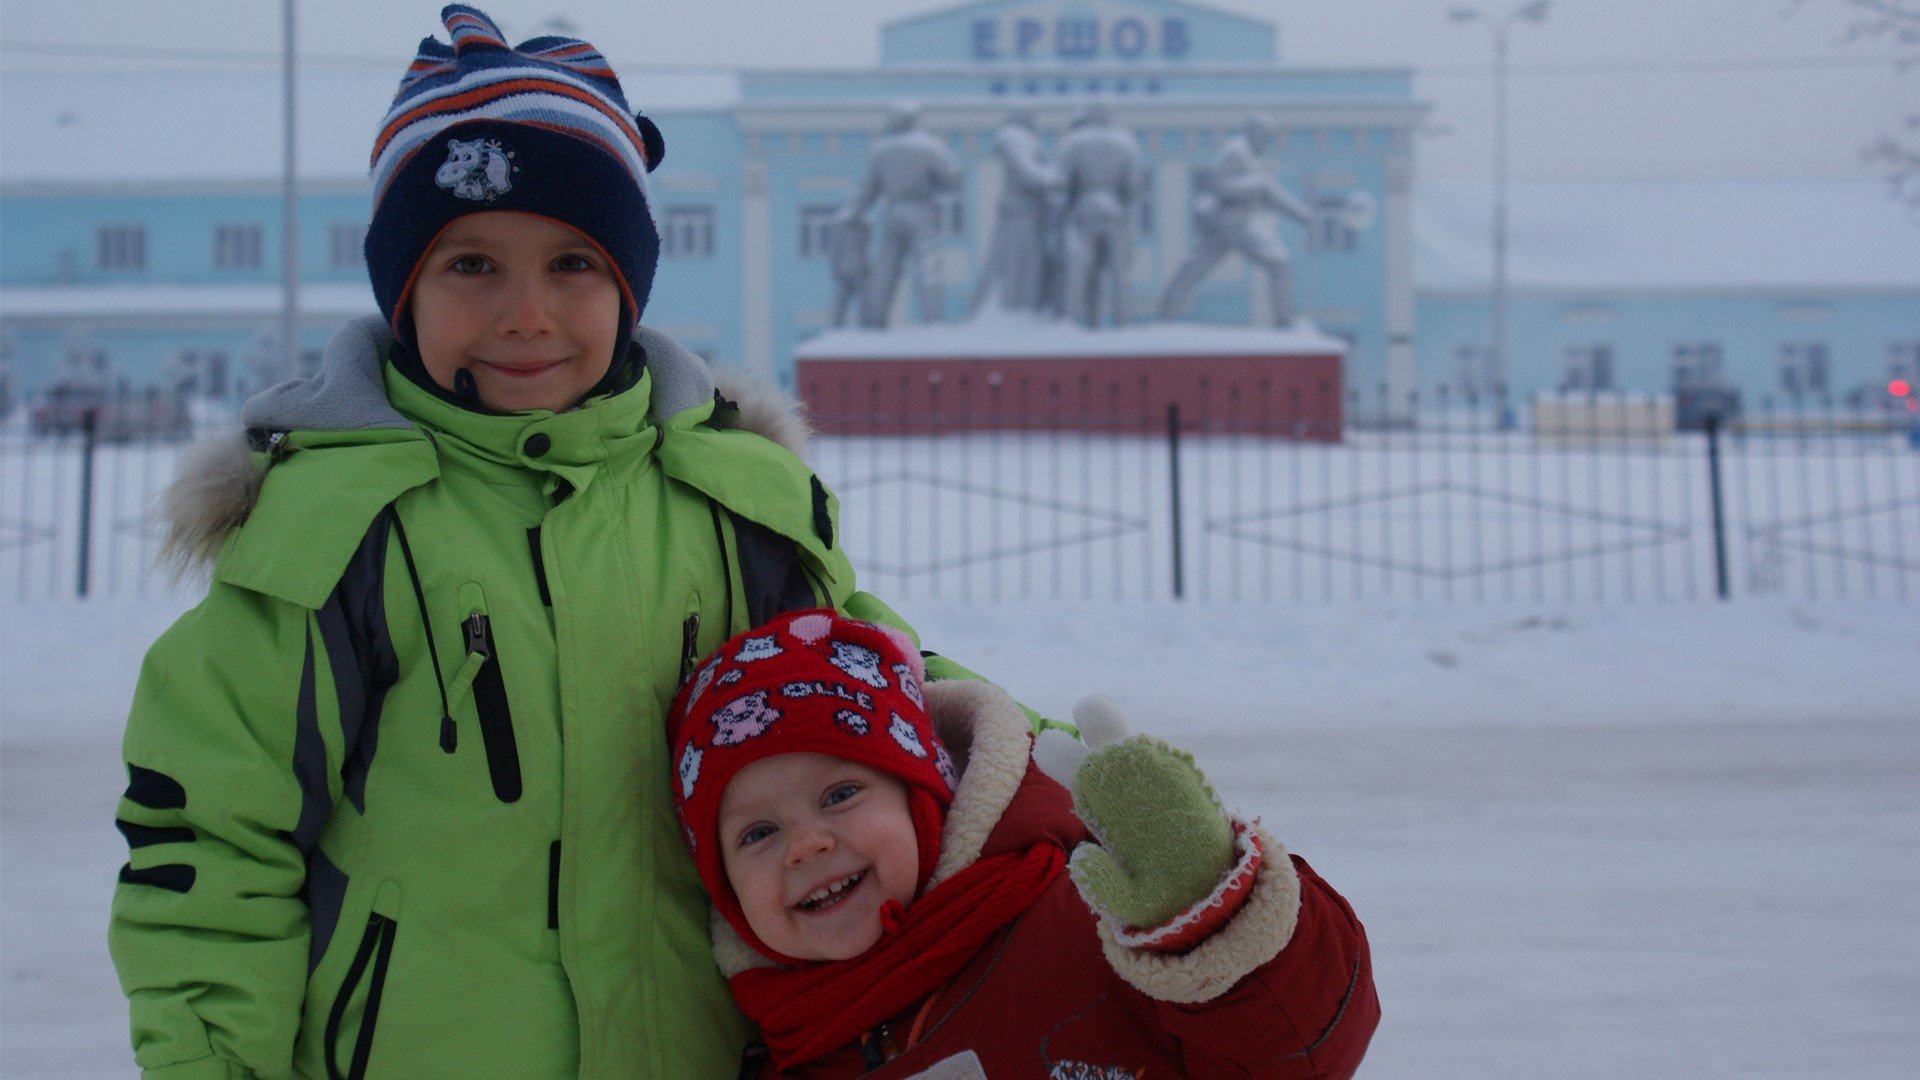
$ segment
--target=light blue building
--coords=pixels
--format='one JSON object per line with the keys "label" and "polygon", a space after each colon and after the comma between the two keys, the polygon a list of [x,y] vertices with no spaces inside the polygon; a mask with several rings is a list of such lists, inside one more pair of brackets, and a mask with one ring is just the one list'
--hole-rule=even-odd
{"label": "light blue building", "polygon": [[1488,246],[1492,205],[1485,188],[1429,183],[1417,199],[1418,361],[1422,387],[1484,396],[1504,382],[1515,399],[1552,391],[1668,391],[1691,385],[1737,388],[1747,408],[1809,408],[1897,405],[1887,387],[1920,385],[1920,219],[1889,196],[1886,183],[1872,179],[1777,180],[1521,181],[1511,193],[1508,373],[1492,371]]}
{"label": "light blue building", "polygon": [[[1146,312],[1190,244],[1194,176],[1251,114],[1280,127],[1276,168],[1287,187],[1329,212],[1362,191],[1378,210],[1362,228],[1328,213],[1308,229],[1275,224],[1295,258],[1301,311],[1351,344],[1355,378],[1412,380],[1412,132],[1424,116],[1405,69],[1323,69],[1282,61],[1274,25],[1172,0],[983,0],[884,25],[879,66],[871,71],[788,71],[655,75],[625,64],[629,97],[664,129],[669,152],[652,182],[666,253],[646,319],[713,358],[790,381],[793,347],[827,325],[832,288],[820,234],[828,216],[853,193],[889,105],[910,99],[966,165],[965,191],[946,207],[941,269],[948,317],[963,315],[990,230],[1000,181],[991,138],[1013,106],[1032,106],[1050,146],[1086,104],[1099,100],[1140,136],[1150,174],[1131,274],[1134,310]],[[14,65],[6,73],[0,183],[0,333],[18,383],[45,387],[62,368],[101,363],[135,385],[184,379],[228,389],[277,377],[280,243],[278,79],[270,67],[73,73]],[[394,72],[325,67],[302,74],[299,228],[303,349],[311,356],[342,317],[373,308],[357,253],[369,192],[360,174],[372,130],[395,80]],[[1222,323],[1262,319],[1265,297],[1236,256],[1202,285],[1194,317]]]}
{"label": "light blue building", "polygon": [[[1666,390],[1678,368],[1735,382],[1754,398],[1792,383],[1840,394],[1920,363],[1920,231],[1864,183],[1742,185],[1516,184],[1509,371],[1490,373],[1486,190],[1415,184],[1415,132],[1427,116],[1406,68],[1324,68],[1282,51],[1276,25],[1174,0],[980,0],[883,25],[879,66],[865,71],[652,72],[616,57],[632,102],[658,121],[669,149],[651,184],[666,251],[646,319],[717,361],[791,381],[793,349],[828,324],[833,290],[821,230],[854,191],[889,105],[910,99],[966,165],[965,190],[945,207],[941,269],[948,318],[962,317],[987,246],[1001,181],[991,137],[1014,106],[1031,107],[1050,147],[1085,105],[1099,100],[1140,137],[1149,173],[1130,272],[1133,310],[1147,313],[1192,242],[1195,179],[1244,120],[1257,114],[1281,130],[1273,160],[1281,181],[1320,212],[1311,227],[1270,222],[1294,256],[1300,313],[1351,343],[1346,382],[1364,404],[1404,402],[1416,388],[1508,386],[1516,396],[1567,385]],[[0,81],[0,363],[19,391],[88,374],[230,398],[288,373],[278,338],[281,270],[279,73],[272,66],[120,64],[100,72],[10,54]],[[309,364],[342,318],[374,309],[359,255],[367,214],[366,152],[406,57],[385,65],[309,67],[300,79],[298,243],[302,355]],[[1264,321],[1265,291],[1236,255],[1201,284],[1194,317],[1214,324]],[[1335,212],[1357,193],[1376,209],[1359,222]]]}

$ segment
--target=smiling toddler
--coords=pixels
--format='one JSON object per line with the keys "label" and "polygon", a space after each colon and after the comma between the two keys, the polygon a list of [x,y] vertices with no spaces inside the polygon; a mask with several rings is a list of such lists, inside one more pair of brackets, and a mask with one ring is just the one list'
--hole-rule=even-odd
{"label": "smiling toddler", "polygon": [[984,682],[928,682],[918,651],[899,631],[822,610],[785,615],[727,641],[695,670],[673,705],[676,802],[697,869],[713,897],[715,955],[743,1012],[759,1026],[765,1046],[751,1049],[741,1075],[813,1077],[1242,1075],[1276,1077],[1351,1077],[1379,1020],[1364,932],[1343,898],[1255,824],[1227,815],[1189,756],[1147,736],[1128,737],[1109,703],[1092,698],[1076,712],[1087,745],[1051,731],[1036,745],[1018,705]]}

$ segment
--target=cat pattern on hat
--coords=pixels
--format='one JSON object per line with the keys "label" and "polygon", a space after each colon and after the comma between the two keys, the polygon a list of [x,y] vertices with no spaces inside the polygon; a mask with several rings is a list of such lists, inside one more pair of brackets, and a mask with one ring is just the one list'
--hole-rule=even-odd
{"label": "cat pattern on hat", "polygon": [[782,713],[768,704],[769,690],[758,690],[730,701],[714,713],[711,722],[717,731],[712,740],[715,746],[735,746],[762,735],[781,717]]}
{"label": "cat pattern on hat", "polygon": [[850,676],[876,689],[886,689],[890,684],[882,672],[880,654],[872,649],[860,645],[837,641],[831,642],[832,654],[829,663]]}

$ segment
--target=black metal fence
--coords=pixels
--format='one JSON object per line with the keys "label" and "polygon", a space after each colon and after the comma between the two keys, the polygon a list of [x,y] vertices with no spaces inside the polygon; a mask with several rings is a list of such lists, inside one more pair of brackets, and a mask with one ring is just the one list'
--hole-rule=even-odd
{"label": "black metal fence", "polygon": [[16,402],[0,423],[0,592],[22,601],[42,596],[143,595],[165,588],[164,579],[153,570],[159,539],[154,500],[173,475],[177,453],[199,432],[232,424],[224,412],[197,413],[185,399],[123,388],[111,393],[61,391]]}
{"label": "black metal fence", "polygon": [[[1440,602],[1608,603],[1772,596],[1909,601],[1920,593],[1920,427],[1910,398],[1845,407],[1826,400],[1762,401],[1743,415],[1677,415],[1672,398],[1590,394],[1509,401],[1502,395],[1466,398],[1445,388],[1393,402],[1384,389],[1345,393],[1339,409],[1254,393],[1210,398],[1147,435],[1114,434],[1139,418],[1049,409],[1047,393],[1014,395],[1032,405],[906,416],[826,411],[816,463],[841,495],[849,548],[868,585],[885,595],[983,601],[1191,599],[1213,602],[1333,602],[1393,597]],[[876,435],[832,436],[838,424]]]}
{"label": "black metal fence", "polygon": [[[1205,399],[1184,411],[1106,416],[1082,403],[1120,400],[1097,387],[1091,395],[1032,393],[973,407],[905,415],[823,414],[813,462],[842,499],[842,535],[866,586],[885,596],[979,603],[1183,599],[1208,602],[1335,602],[1392,598],[1439,602],[1618,603],[1777,596],[1909,602],[1920,595],[1920,429],[1909,397],[1872,407],[1774,400],[1714,421],[1676,415],[1670,398],[1587,395],[1512,402],[1434,392],[1391,403],[1383,390],[1345,393],[1338,409],[1258,393]],[[191,436],[234,424],[230,416],[176,412],[141,399],[72,414],[25,402],[0,424],[0,592],[20,598],[158,593],[155,501]]]}

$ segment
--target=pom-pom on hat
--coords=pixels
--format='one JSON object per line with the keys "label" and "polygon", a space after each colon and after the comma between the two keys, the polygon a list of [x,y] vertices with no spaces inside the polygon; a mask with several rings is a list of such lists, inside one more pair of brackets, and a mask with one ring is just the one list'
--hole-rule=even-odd
{"label": "pom-pom on hat", "polygon": [[920,890],[924,888],[939,858],[942,821],[957,779],[951,757],[935,735],[925,707],[923,662],[912,640],[894,628],[855,620],[828,609],[786,614],[728,640],[702,663],[677,695],[672,707],[674,797],[697,868],[716,908],[745,941],[776,962],[799,963],[772,950],[753,933],[726,877],[718,833],[719,809],[727,784],[742,768],[761,759],[785,753],[818,753],[856,762],[897,778],[905,785],[918,845]]}
{"label": "pom-pom on hat", "polygon": [[364,251],[377,303],[398,338],[411,340],[405,317],[413,279],[423,256],[446,226],[462,216],[483,211],[517,211],[539,215],[572,228],[600,247],[615,271],[624,301],[618,347],[623,350],[646,304],[659,254],[660,239],[649,205],[647,174],[664,156],[664,142],[652,122],[633,113],[609,64],[591,44],[567,37],[542,36],[510,48],[498,25],[474,7],[452,3],[440,12],[452,44],[424,38],[375,139],[371,156],[373,208]]}

